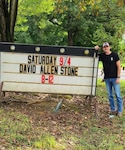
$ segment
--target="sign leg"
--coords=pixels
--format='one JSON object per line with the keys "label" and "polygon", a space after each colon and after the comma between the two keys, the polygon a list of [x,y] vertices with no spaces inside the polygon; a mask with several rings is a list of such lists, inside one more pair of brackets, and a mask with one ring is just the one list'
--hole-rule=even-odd
{"label": "sign leg", "polygon": [[54,111],[54,112],[58,112],[60,108],[63,101],[63,99],[61,99],[57,105],[55,110]]}

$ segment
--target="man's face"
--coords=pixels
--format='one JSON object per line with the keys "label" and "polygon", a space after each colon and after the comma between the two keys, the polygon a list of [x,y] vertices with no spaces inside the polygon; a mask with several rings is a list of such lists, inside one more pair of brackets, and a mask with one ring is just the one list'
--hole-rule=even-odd
{"label": "man's face", "polygon": [[110,50],[110,46],[104,46],[103,49],[104,53],[108,53]]}

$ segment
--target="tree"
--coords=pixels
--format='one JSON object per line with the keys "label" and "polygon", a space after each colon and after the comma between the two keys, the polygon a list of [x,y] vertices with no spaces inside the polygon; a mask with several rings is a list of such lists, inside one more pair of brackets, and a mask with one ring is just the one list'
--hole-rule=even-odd
{"label": "tree", "polygon": [[122,36],[125,30],[125,23],[124,19],[125,9],[124,4],[122,0],[114,0],[110,1],[106,0],[103,0],[98,6],[96,10],[96,12],[94,12],[94,16],[98,23],[98,29],[95,31],[94,36],[94,41],[96,41],[95,44],[99,43],[97,44],[101,45],[104,41],[109,41],[112,46],[113,50],[117,51],[120,50],[120,46],[119,46],[122,40]]}
{"label": "tree", "polygon": [[40,43],[38,44],[43,44],[44,39],[46,39],[45,35],[46,36],[47,36],[46,33],[44,35],[44,28],[46,31],[46,26],[51,25],[51,24],[48,19],[48,15],[53,9],[53,0],[41,0],[43,1],[37,0],[19,0],[18,9],[18,13],[16,25],[15,30],[15,36],[16,42],[35,44]]}
{"label": "tree", "polygon": [[41,0],[43,1],[37,0],[19,0],[18,9],[18,13],[15,31],[15,36],[16,42],[23,43],[41,44],[52,45],[65,45],[88,46],[92,46],[96,44],[101,45],[103,41],[107,40],[114,45],[113,49],[117,50],[119,46],[121,40],[121,36],[124,31],[125,27],[124,18],[125,11],[124,4],[125,6],[124,0],[95,0],[97,1],[91,0],[85,0],[87,1],[79,0]]}
{"label": "tree", "polygon": [[0,0],[0,41],[5,41],[14,42],[14,29],[17,15],[18,1],[19,0]]}
{"label": "tree", "polygon": [[[50,21],[54,23],[54,24],[56,23],[52,21],[56,19],[57,20],[56,24],[61,25],[59,26],[63,27],[64,31],[66,31],[68,35],[68,45],[74,45],[74,40],[79,30],[79,28],[82,24],[84,19],[83,17],[86,10],[88,6],[90,6],[94,5],[95,2],[92,0],[85,0],[87,1],[79,0],[56,0],[54,4],[54,10],[52,14],[51,13]],[[100,2],[100,0],[96,0],[96,4],[98,2]]]}

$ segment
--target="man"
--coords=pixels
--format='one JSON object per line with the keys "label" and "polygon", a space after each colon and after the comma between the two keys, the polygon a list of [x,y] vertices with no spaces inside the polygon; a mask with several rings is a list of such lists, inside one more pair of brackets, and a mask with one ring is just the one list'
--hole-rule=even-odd
{"label": "man", "polygon": [[[104,42],[102,46],[103,51],[104,52],[99,54],[99,60],[102,61],[104,74],[104,81],[105,81],[108,94],[109,103],[110,103],[111,114],[114,115],[118,115],[119,117],[122,116],[123,105],[123,101],[121,96],[120,87],[120,80],[121,66],[119,57],[117,53],[111,51],[110,46],[108,42]],[[114,99],[113,94],[113,88],[116,96],[117,102],[117,108],[116,108]],[[99,50],[99,46],[95,46],[95,50]]]}

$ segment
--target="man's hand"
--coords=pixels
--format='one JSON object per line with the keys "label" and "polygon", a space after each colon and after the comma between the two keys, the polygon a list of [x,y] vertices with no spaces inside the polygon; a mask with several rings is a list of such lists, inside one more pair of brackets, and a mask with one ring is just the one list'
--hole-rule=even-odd
{"label": "man's hand", "polygon": [[99,50],[99,46],[97,45],[93,48],[95,48],[95,50]]}
{"label": "man's hand", "polygon": [[120,82],[120,78],[117,78],[116,80],[116,84],[119,84]]}

